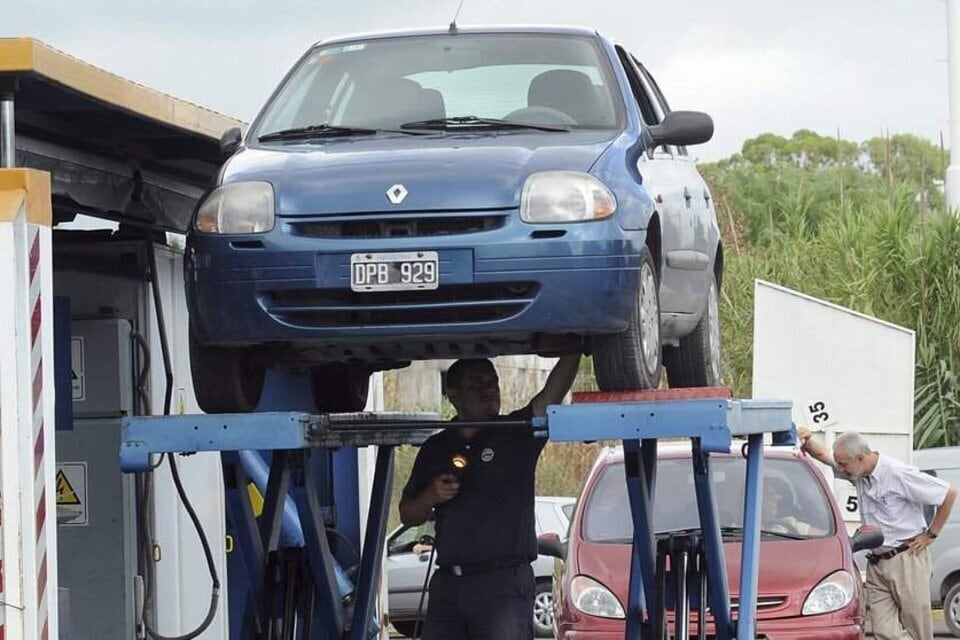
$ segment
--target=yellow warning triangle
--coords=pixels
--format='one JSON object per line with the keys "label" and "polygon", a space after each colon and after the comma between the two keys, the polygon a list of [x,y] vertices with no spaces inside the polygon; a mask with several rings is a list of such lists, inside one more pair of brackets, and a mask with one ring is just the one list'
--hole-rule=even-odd
{"label": "yellow warning triangle", "polygon": [[62,470],[58,470],[56,477],[56,505],[71,505],[80,506],[81,502],[66,476]]}

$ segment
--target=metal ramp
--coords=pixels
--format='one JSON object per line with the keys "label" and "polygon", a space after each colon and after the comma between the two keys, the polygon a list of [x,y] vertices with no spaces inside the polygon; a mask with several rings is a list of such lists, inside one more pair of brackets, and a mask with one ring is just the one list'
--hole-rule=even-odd
{"label": "metal ramp", "polygon": [[[705,620],[708,605],[716,640],[755,640],[759,557],[762,454],[765,434],[772,433],[776,445],[795,442],[790,403],[732,399],[727,389],[694,389],[611,394],[575,394],[575,404],[550,406],[546,417],[530,421],[442,423],[435,416],[419,414],[324,414],[313,411],[307,378],[292,371],[270,371],[258,412],[249,414],[131,417],[124,420],[119,464],[125,472],[147,472],[155,454],[221,451],[230,521],[241,556],[246,590],[235,594],[231,575],[231,626],[235,640],[287,638],[292,640],[365,639],[377,632],[373,609],[378,589],[392,481],[394,446],[419,443],[440,427],[531,428],[539,435],[557,442],[622,440],[634,533],[625,639],[706,638],[703,624],[690,636],[690,611],[699,611],[698,621]],[[333,545],[336,523],[330,517],[336,494],[332,458],[337,447],[379,446],[365,537],[354,581],[346,576]],[[716,505],[709,480],[710,453],[729,452],[735,438],[745,438],[747,465],[739,603],[733,616]],[[656,536],[652,521],[658,441],[664,438],[688,438],[692,442],[696,495],[702,529]],[[257,523],[246,489],[251,466],[242,459],[252,451],[268,452],[270,460],[262,515]],[[673,630],[667,629],[667,611],[674,611]]]}

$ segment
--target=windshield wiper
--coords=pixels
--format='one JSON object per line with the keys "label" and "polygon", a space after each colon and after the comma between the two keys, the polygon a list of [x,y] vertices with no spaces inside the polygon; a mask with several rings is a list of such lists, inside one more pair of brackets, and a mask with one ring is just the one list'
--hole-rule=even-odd
{"label": "windshield wiper", "polygon": [[[810,538],[802,535],[783,532],[779,532],[766,529],[761,529],[760,534],[765,535],[794,540],[806,540]],[[720,528],[721,534],[725,536],[730,535],[739,536],[741,537],[745,534],[743,528],[738,526],[725,526]]]}
{"label": "windshield wiper", "polygon": [[548,125],[491,118],[484,118],[476,116],[460,116],[455,117],[431,119],[408,122],[400,125],[400,129],[464,129],[473,128],[496,129],[529,129],[552,132],[569,132],[571,127],[560,125]]}
{"label": "windshield wiper", "polygon": [[258,142],[264,142],[278,140],[289,140],[358,135],[372,135],[384,132],[395,133],[401,133],[409,135],[422,135],[421,133],[413,131],[369,128],[344,126],[337,126],[326,124],[318,124],[281,130],[265,134],[258,137]]}

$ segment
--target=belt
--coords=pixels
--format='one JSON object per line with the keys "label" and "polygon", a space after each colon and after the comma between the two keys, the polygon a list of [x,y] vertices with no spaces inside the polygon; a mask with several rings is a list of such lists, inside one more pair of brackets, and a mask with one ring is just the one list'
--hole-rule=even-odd
{"label": "belt", "polygon": [[879,553],[870,553],[866,555],[867,559],[870,564],[877,564],[878,562],[892,558],[901,553],[909,549],[909,545],[905,544],[903,544],[893,549]]}
{"label": "belt", "polygon": [[513,568],[529,564],[529,562],[515,559],[502,559],[482,562],[438,566],[438,570],[456,577],[466,577],[501,569]]}

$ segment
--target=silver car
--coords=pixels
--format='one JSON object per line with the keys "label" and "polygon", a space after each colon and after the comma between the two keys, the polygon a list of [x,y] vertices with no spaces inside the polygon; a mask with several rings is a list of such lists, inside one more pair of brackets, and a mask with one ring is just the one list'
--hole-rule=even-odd
{"label": "silver car", "polygon": [[[946,625],[953,635],[960,638],[960,508],[955,507],[935,543],[930,547],[932,572],[930,590],[934,607],[943,607]],[[913,451],[913,463],[924,472],[931,474],[956,486],[960,486],[960,447],[941,447]],[[928,520],[933,516],[933,509],[928,514]]]}
{"label": "silver car", "polygon": [[[390,533],[387,542],[387,567],[386,571],[389,595],[388,605],[391,623],[398,632],[409,639],[417,632],[417,621],[423,618],[426,610],[428,597],[423,592],[426,581],[427,566],[431,556],[429,543],[434,533],[433,521],[414,527],[403,526]],[[533,564],[537,590],[532,614],[536,636],[541,637],[553,637],[553,601],[552,588],[553,558],[540,555]],[[576,500],[571,497],[537,497],[535,503],[536,527],[537,536],[546,533],[556,533],[565,540]]]}

